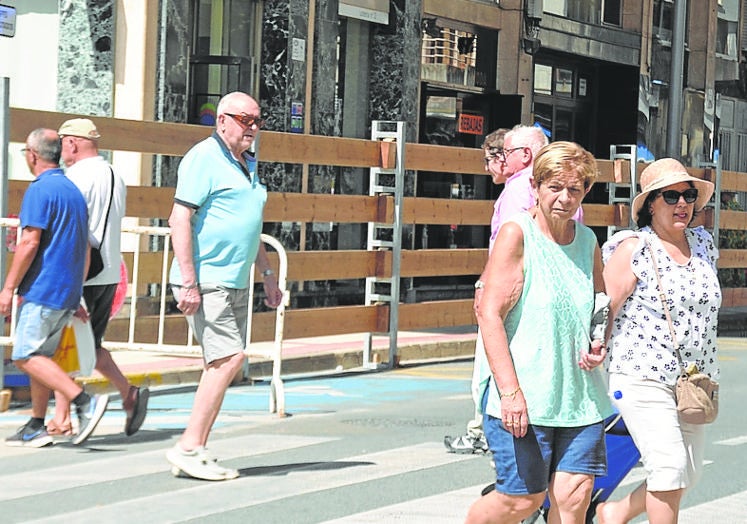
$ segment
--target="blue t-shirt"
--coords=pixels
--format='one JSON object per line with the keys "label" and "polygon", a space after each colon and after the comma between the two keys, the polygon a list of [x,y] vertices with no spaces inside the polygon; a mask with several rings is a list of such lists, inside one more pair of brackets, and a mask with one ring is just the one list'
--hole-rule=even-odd
{"label": "blue t-shirt", "polygon": [[86,202],[77,187],[66,177],[61,169],[50,169],[39,175],[29,186],[24,196],[19,217],[21,228],[34,227],[42,230],[40,244],[36,255],[18,288],[18,292],[25,300],[58,310],[78,308],[81,299],[86,252],[88,248],[88,216]]}
{"label": "blue t-shirt", "polygon": [[[215,134],[195,145],[184,157],[179,166],[175,201],[196,210],[191,219],[193,258],[198,284],[208,283],[221,285],[235,289],[244,289],[248,286],[249,272],[258,252],[263,220],[263,211],[267,196],[266,188],[258,180],[256,173],[256,161],[249,154],[244,154],[248,171],[234,158],[221,139]],[[175,258],[170,271],[170,282],[177,284],[183,283],[178,262]]]}

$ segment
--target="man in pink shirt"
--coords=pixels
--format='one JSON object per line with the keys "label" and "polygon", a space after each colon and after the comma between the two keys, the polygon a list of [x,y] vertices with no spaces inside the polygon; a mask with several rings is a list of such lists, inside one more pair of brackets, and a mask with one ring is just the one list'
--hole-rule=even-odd
{"label": "man in pink shirt", "polygon": [[[548,140],[541,128],[533,126],[517,125],[510,132],[500,129],[487,136],[483,144],[485,155],[486,169],[491,175],[495,184],[506,183],[494,206],[494,211],[491,221],[491,234],[489,244],[490,253],[501,225],[511,217],[536,205],[535,199],[531,186],[534,159],[539,150],[548,144]],[[481,401],[491,375],[481,334],[478,330],[471,388],[475,409],[475,416],[467,425],[467,434],[456,437],[445,436],[444,443],[449,452],[466,454],[486,452],[488,448],[482,429]],[[478,280],[475,285],[475,308],[479,303],[482,293],[482,281]],[[582,222],[583,212],[580,206],[575,219]],[[499,133],[502,138],[502,147],[497,145]]]}

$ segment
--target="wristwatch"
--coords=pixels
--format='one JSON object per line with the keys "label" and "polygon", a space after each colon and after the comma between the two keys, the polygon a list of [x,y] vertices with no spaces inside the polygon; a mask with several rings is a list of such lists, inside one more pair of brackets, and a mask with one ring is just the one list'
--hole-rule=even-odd
{"label": "wristwatch", "polygon": [[261,272],[261,273],[263,277],[267,277],[273,275],[274,273],[274,271],[273,270],[268,268],[268,269],[265,270]]}

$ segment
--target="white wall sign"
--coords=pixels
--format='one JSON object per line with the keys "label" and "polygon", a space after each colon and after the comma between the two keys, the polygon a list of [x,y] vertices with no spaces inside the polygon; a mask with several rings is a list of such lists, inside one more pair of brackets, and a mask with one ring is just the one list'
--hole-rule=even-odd
{"label": "white wall sign", "polygon": [[305,61],[306,53],[305,47],[306,41],[303,39],[294,37],[292,40],[292,45],[291,56],[292,60],[303,62]]}
{"label": "white wall sign", "polygon": [[370,22],[387,25],[389,22],[389,0],[340,0],[338,10],[338,15],[364,20]]}

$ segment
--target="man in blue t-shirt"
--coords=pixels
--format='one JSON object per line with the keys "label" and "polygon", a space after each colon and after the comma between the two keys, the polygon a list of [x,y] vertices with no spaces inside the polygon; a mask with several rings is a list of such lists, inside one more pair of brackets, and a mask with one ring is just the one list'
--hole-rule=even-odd
{"label": "man in blue t-shirt", "polygon": [[16,288],[21,299],[18,315],[12,359],[16,367],[30,376],[32,417],[18,432],[4,440],[8,446],[42,447],[53,443],[44,424],[50,392],[54,389],[75,404],[79,423],[78,433],[72,440],[73,444],[80,444],[88,438],[104,414],[108,401],[108,395],[90,396],[52,360],[64,327],[74,314],[87,320],[87,313],[80,307],[84,270],[87,264],[88,242],[88,217],[86,203],[80,192],[59,167],[61,145],[58,133],[50,129],[36,129],[29,134],[24,151],[26,161],[30,171],[36,178],[30,185],[23,198],[20,214],[22,234],[0,295],[0,315],[9,316]]}
{"label": "man in blue t-shirt", "polygon": [[234,92],[223,96],[217,107],[216,129],[212,136],[195,145],[184,157],[179,166],[175,201],[169,220],[175,260],[171,269],[170,280],[177,306],[184,314],[203,350],[204,366],[187,427],[175,446],[166,453],[175,475],[181,472],[195,478],[216,481],[233,479],[240,475],[237,470],[220,466],[206,451],[208,435],[220,409],[227,388],[244,363],[247,331],[250,269],[254,262],[264,279],[265,304],[276,308],[283,298],[260,237],[267,191],[258,179],[255,160],[248,152],[263,123],[257,101],[244,93]]}

